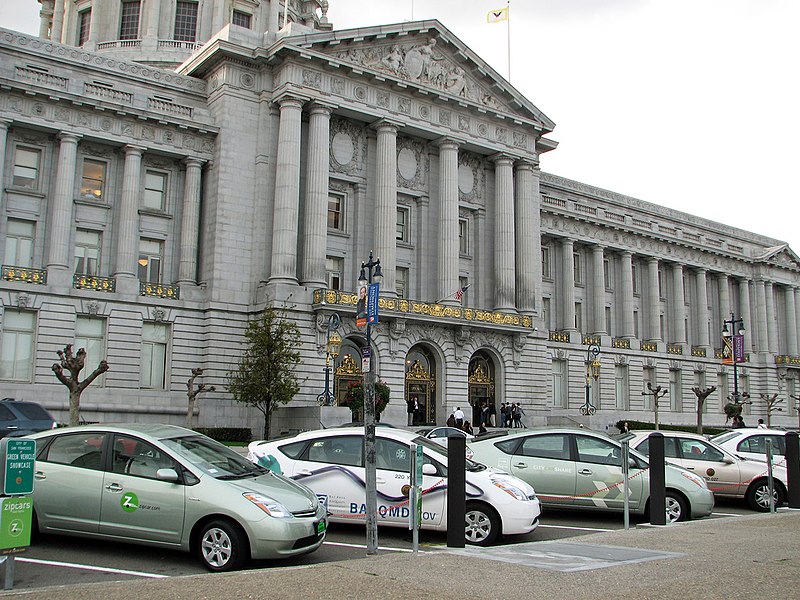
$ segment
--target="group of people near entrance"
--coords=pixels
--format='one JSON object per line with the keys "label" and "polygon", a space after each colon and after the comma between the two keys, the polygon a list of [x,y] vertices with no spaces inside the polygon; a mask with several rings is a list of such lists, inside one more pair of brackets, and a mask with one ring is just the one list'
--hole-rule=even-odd
{"label": "group of people near entrance", "polygon": [[[522,418],[526,414],[519,403],[508,403],[502,402],[500,410],[500,420],[499,427],[506,428],[525,428]],[[480,405],[479,410],[473,410],[473,416],[479,413],[479,429],[478,434],[485,433],[488,426],[495,426],[494,419],[495,415],[494,406],[485,401]],[[447,426],[458,428],[470,434],[474,434],[472,424],[466,419],[464,413],[459,406],[449,417],[446,422]]]}
{"label": "group of people near entrance", "polygon": [[500,427],[511,428],[525,428],[522,418],[525,414],[519,402],[515,403],[501,403],[500,414]]}

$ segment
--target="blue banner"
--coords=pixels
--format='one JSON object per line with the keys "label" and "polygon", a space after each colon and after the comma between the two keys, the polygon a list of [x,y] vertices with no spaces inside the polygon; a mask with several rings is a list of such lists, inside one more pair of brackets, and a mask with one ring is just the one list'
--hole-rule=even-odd
{"label": "blue banner", "polygon": [[379,283],[373,283],[369,285],[367,308],[367,320],[369,324],[376,324],[379,320],[378,315],[379,293]]}

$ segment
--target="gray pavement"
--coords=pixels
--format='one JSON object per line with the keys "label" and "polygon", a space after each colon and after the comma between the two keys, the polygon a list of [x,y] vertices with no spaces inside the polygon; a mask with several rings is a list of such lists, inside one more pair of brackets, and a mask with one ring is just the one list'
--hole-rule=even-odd
{"label": "gray pavement", "polygon": [[255,570],[226,574],[212,574],[152,580],[51,587],[29,591],[8,591],[1,596],[54,600],[68,599],[97,600],[113,597],[160,599],[278,598],[292,600],[359,598],[461,600],[465,598],[509,598],[593,600],[600,598],[644,599],[667,598],[728,599],[760,597],[800,598],[800,510],[783,509],[776,514],[702,520],[656,528],[644,527],[590,535],[559,542],[533,542],[485,549],[470,547],[463,550],[426,549],[418,554],[383,553],[361,559],[303,567]]}

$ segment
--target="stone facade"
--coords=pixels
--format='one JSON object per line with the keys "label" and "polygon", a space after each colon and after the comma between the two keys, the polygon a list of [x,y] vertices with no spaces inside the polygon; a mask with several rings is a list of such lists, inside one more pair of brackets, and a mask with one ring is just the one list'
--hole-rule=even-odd
{"label": "stone facade", "polygon": [[[723,321],[742,319],[746,360],[736,368],[736,388],[753,396],[752,419],[764,413],[759,393],[779,393],[787,400],[772,423],[797,424],[800,305],[800,260],[784,243],[540,171],[540,155],[557,147],[547,136],[556,125],[436,20],[334,32],[325,17],[326,2],[293,2],[285,19],[277,2],[198,2],[192,47],[162,44],[175,38],[176,3],[143,3],[136,37],[123,40],[114,2],[43,0],[41,38],[0,30],[0,149],[3,258],[2,375],[7,396],[41,401],[64,420],[68,394],[49,371],[57,349],[76,340],[90,344],[89,367],[105,356],[112,369],[84,393],[82,407],[87,420],[147,420],[183,423],[191,368],[203,367],[205,382],[218,388],[200,400],[198,424],[261,427],[260,418],[232,401],[223,384],[242,351],[244,324],[270,302],[284,308],[302,329],[301,392],[276,415],[275,432],[351,420],[345,407],[320,407],[328,319],[334,311],[342,317],[343,353],[334,361],[334,391],[338,399],[358,377],[365,330],[356,326],[356,275],[372,250],[382,263],[380,322],[372,331],[374,367],[393,392],[383,420],[406,425],[407,401],[416,398],[424,408],[417,420],[442,423],[453,409],[486,400],[522,402],[528,424],[579,422],[602,429],[621,419],[652,420],[650,397],[641,393],[647,381],[671,389],[659,407],[662,422],[695,422],[694,386],[720,388],[707,401],[705,422],[720,425],[735,371],[721,361]],[[589,391],[596,413],[583,416],[588,344],[599,344],[600,375]],[[75,47],[82,17],[92,21],[82,47]]]}

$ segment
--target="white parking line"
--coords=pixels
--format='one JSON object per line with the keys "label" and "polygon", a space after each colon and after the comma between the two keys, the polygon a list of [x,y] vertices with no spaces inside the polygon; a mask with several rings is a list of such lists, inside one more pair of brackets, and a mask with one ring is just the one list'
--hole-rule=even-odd
{"label": "white parking line", "polygon": [[740,517],[745,515],[734,513],[733,513],[712,512],[712,516],[727,516]]}
{"label": "white parking line", "polygon": [[147,578],[168,578],[169,576],[161,574],[157,574],[135,571],[80,564],[29,558],[15,557],[15,561],[51,566],[71,568],[83,570],[104,572],[108,573],[129,575]]}
{"label": "white parking line", "polygon": [[[326,541],[325,540],[324,545],[338,546],[342,547],[359,548],[366,549],[366,545],[360,544],[356,544],[336,542]],[[382,547],[378,546],[378,550],[383,550],[387,551],[411,553],[414,550],[404,548]]]}
{"label": "white parking line", "polygon": [[583,527],[571,526],[553,525],[549,525],[541,524],[537,527],[542,528],[553,528],[560,529],[577,530],[584,531],[603,532],[607,532],[614,531],[614,529],[601,528]]}

